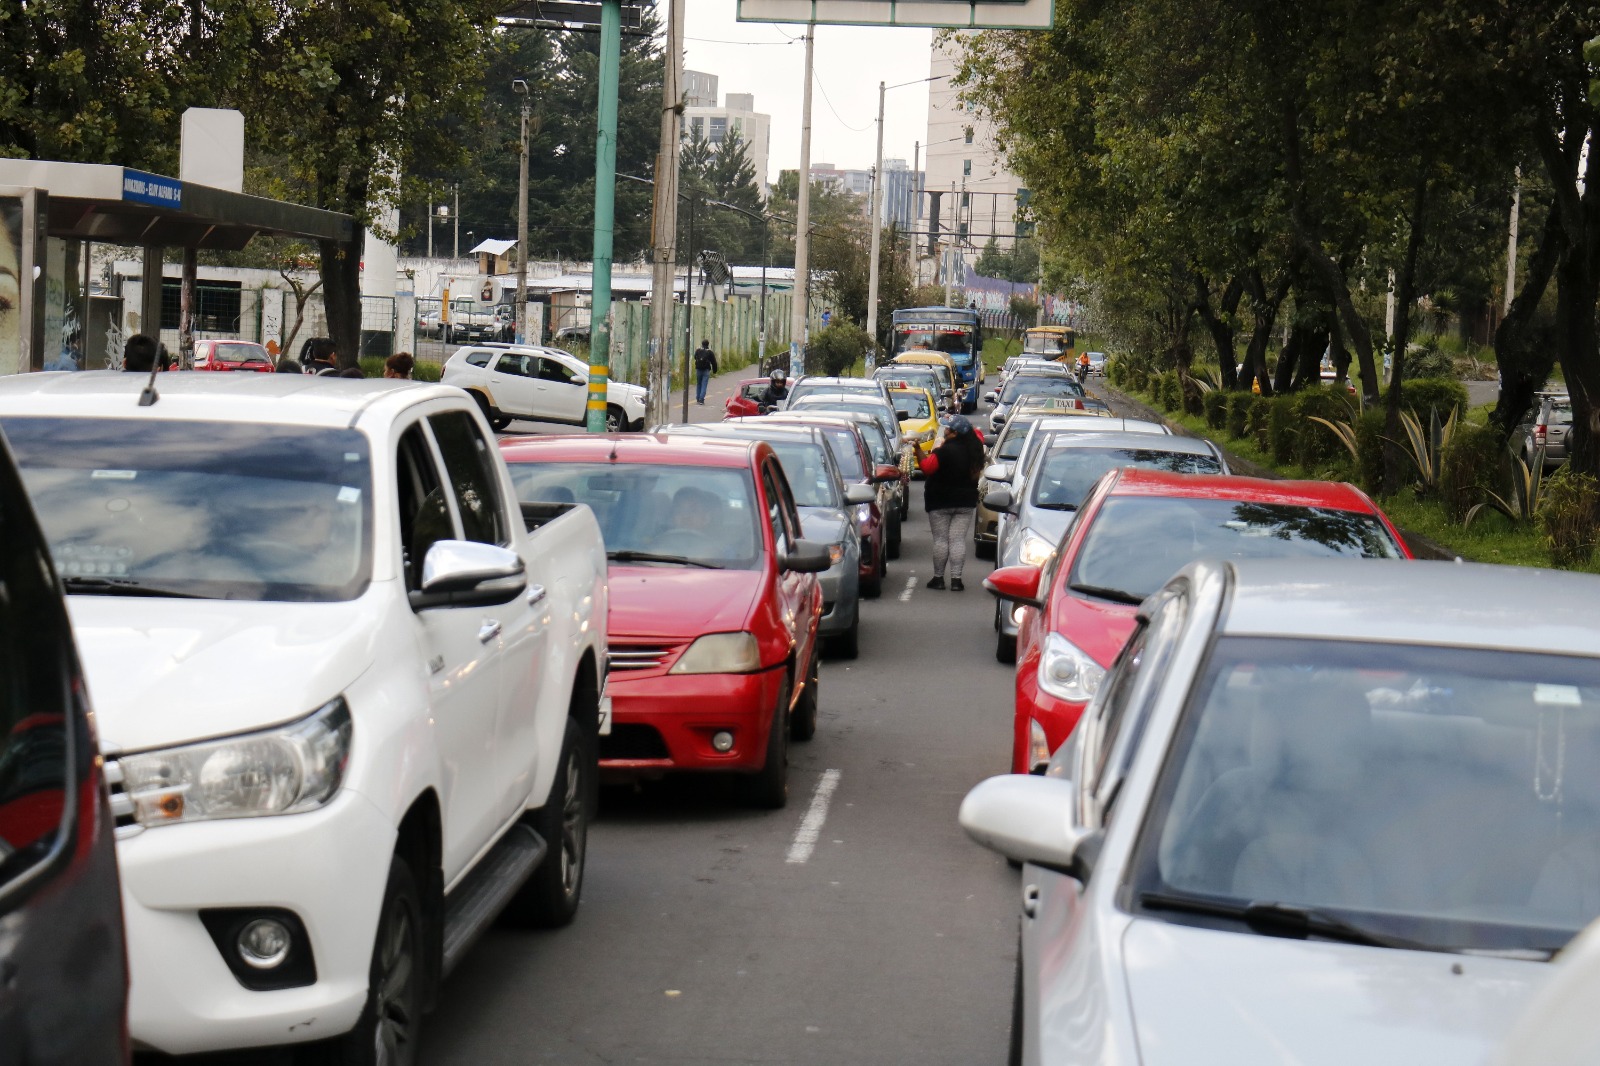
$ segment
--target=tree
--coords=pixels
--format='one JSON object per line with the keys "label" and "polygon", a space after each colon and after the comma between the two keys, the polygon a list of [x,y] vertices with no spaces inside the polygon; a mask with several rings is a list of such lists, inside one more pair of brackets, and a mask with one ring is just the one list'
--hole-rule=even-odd
{"label": "tree", "polygon": [[991,236],[986,242],[975,264],[975,269],[978,274],[1017,283],[1033,283],[1039,281],[1040,269],[1040,256],[1037,242],[1030,238],[1017,238],[1010,247],[1003,249],[999,247],[996,238]]}
{"label": "tree", "polygon": [[718,201],[759,214],[764,208],[755,170],[748,157],[748,146],[737,129],[729,129],[721,145],[713,145],[703,137],[692,137],[685,141],[680,158],[680,192],[697,200],[696,239],[691,255],[708,248],[717,251],[730,263],[758,263],[761,252],[761,223],[738,212],[710,205],[708,201]]}

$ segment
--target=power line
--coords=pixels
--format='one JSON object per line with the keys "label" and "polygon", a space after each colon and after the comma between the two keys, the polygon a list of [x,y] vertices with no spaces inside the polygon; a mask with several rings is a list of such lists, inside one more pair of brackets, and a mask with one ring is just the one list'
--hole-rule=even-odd
{"label": "power line", "polygon": [[685,40],[693,41],[701,43],[712,43],[743,46],[785,46],[796,42],[800,38],[791,38],[785,41],[778,42],[736,41],[691,37],[686,36]]}
{"label": "power line", "polygon": [[832,103],[820,78],[814,75],[814,80],[830,110],[841,125],[854,132],[864,132],[872,127],[874,121],[870,120],[867,124],[861,127],[855,127],[844,121]]}

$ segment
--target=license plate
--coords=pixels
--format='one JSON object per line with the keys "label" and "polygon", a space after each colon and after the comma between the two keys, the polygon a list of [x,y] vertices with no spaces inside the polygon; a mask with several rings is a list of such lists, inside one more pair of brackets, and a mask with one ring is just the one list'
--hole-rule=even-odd
{"label": "license plate", "polygon": [[610,736],[612,729],[612,699],[608,696],[600,700],[598,736]]}

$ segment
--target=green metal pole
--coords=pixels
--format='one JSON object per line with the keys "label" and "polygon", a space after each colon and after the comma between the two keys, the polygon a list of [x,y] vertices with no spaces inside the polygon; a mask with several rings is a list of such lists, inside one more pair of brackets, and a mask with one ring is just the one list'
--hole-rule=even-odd
{"label": "green metal pole", "polygon": [[606,432],[611,320],[613,239],[621,29],[621,0],[603,0],[601,11],[595,176],[595,204],[589,388],[587,410],[588,432]]}

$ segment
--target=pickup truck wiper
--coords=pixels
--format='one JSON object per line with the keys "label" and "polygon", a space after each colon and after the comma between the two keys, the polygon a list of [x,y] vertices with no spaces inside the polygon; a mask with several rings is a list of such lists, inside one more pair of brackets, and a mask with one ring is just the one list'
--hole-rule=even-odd
{"label": "pickup truck wiper", "polygon": [[1147,909],[1185,912],[1240,920],[1256,932],[1302,940],[1312,935],[1338,941],[1369,946],[1411,950],[1442,950],[1437,947],[1369,930],[1325,912],[1278,902],[1253,901],[1246,903],[1176,894],[1145,892],[1138,897],[1140,905]]}
{"label": "pickup truck wiper", "polygon": [[202,599],[209,598],[199,594],[149,585],[131,579],[121,578],[70,576],[62,579],[65,592],[102,595]]}
{"label": "pickup truck wiper", "polygon": [[609,560],[625,562],[655,562],[676,564],[713,569],[724,569],[722,565],[693,559],[679,555],[663,554],[632,550],[619,550],[606,553]]}
{"label": "pickup truck wiper", "polygon": [[1078,592],[1091,596],[1129,605],[1137,605],[1143,602],[1144,597],[1118,589],[1087,584],[1075,584],[1069,585],[1070,590]]}

